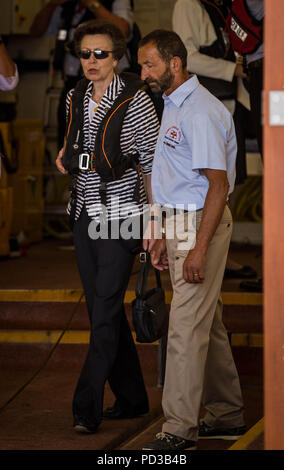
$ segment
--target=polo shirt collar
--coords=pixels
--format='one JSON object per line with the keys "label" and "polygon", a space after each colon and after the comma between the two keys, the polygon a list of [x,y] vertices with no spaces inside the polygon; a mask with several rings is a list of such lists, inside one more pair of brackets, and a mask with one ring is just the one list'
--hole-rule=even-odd
{"label": "polo shirt collar", "polygon": [[175,90],[168,96],[167,97],[164,93],[163,96],[165,103],[168,100],[172,101],[177,107],[180,107],[183,103],[186,98],[199,86],[199,82],[197,76],[193,75]]}

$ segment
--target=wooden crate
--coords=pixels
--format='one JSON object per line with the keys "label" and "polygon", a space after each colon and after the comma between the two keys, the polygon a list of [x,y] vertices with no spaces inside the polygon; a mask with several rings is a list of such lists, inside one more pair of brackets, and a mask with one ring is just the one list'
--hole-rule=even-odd
{"label": "wooden crate", "polygon": [[[10,157],[12,152],[11,135],[11,123],[7,122],[0,122],[0,131],[2,135],[3,140],[7,157],[9,158]],[[10,175],[8,175],[5,169],[3,162],[1,162],[1,171],[0,184],[0,188],[8,188],[10,185]]]}
{"label": "wooden crate", "polygon": [[43,171],[43,164],[45,148],[45,144],[42,121],[40,120],[15,120],[12,124],[12,133],[17,145],[17,152],[19,160],[19,172]]}
{"label": "wooden crate", "polygon": [[12,178],[12,182],[14,190],[14,200],[13,204],[14,210],[20,211],[42,209],[43,191],[43,181],[42,172],[34,172],[27,173],[18,173],[14,174]]}
{"label": "wooden crate", "polygon": [[43,234],[43,206],[41,210],[36,210],[28,209],[24,211],[20,211],[16,210],[13,211],[13,219],[11,233],[16,236],[19,232],[23,231],[27,237],[27,241],[30,243],[38,242],[38,241],[42,240]]}
{"label": "wooden crate", "polygon": [[19,165],[18,170],[11,178],[14,191],[13,214],[11,233],[16,236],[21,230],[26,234],[29,242],[35,242],[42,239],[43,212],[44,208],[43,191],[43,165],[45,146],[42,122],[41,120],[17,120],[12,122],[12,131],[13,137],[16,142],[17,152]]}

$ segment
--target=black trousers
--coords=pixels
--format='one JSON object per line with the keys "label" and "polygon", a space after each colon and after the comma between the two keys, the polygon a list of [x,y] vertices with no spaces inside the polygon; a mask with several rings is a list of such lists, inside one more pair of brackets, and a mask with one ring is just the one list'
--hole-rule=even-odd
{"label": "black trousers", "polygon": [[236,179],[235,184],[243,184],[247,178],[246,157],[246,138],[255,138],[256,134],[254,128],[252,112],[245,108],[240,102],[236,101],[235,111],[233,116],[234,120],[237,143],[236,173]]}
{"label": "black trousers", "polygon": [[90,342],[89,349],[75,392],[73,402],[73,414],[85,419],[94,424],[100,423],[102,416],[104,388],[107,379],[119,405],[127,411],[148,411],[148,400],[137,352],[130,328],[124,310],[124,299],[135,256],[134,252],[142,241],[133,239],[125,240],[100,239],[96,240],[91,239],[88,234],[88,228],[90,220],[84,208],[79,219],[74,226],[74,239],[78,265],[85,295],[90,322]]}
{"label": "black trousers", "polygon": [[263,60],[259,60],[254,63],[248,64],[249,89],[250,101],[252,116],[259,149],[261,156],[263,155],[262,146],[263,146],[262,137],[262,101],[263,79]]}

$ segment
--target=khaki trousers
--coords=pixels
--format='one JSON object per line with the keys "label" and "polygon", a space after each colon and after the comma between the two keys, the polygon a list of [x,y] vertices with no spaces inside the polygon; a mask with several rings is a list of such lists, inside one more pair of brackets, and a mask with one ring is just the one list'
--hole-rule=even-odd
{"label": "khaki trousers", "polygon": [[[211,242],[206,256],[205,279],[202,284],[189,284],[183,280],[183,264],[189,250],[185,249],[184,240],[187,234],[192,233],[192,223],[186,221],[186,214],[172,216],[171,222],[179,223],[178,219],[182,217],[184,224],[184,229],[179,231],[172,239],[167,239],[170,275],[173,289],[173,296],[170,313],[165,379],[162,402],[163,409],[166,420],[163,426],[163,432],[168,432],[183,438],[196,441],[198,437],[198,425],[201,402],[206,408],[205,423],[217,427],[235,427],[244,425],[243,412],[243,402],[238,375],[234,362],[226,330],[222,321],[222,304],[220,293],[232,230],[232,219],[230,209],[226,206],[222,219]],[[198,229],[202,216],[202,211],[196,211],[196,225]]]}

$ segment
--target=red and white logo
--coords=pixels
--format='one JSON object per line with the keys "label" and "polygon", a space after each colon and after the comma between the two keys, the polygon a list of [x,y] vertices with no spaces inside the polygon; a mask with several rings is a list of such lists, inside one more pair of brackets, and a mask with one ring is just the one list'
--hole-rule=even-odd
{"label": "red and white logo", "polygon": [[175,148],[175,145],[180,143],[182,139],[182,134],[181,130],[177,127],[175,126],[171,126],[173,127],[168,128],[165,135],[164,139],[164,143],[170,146],[171,147]]}

